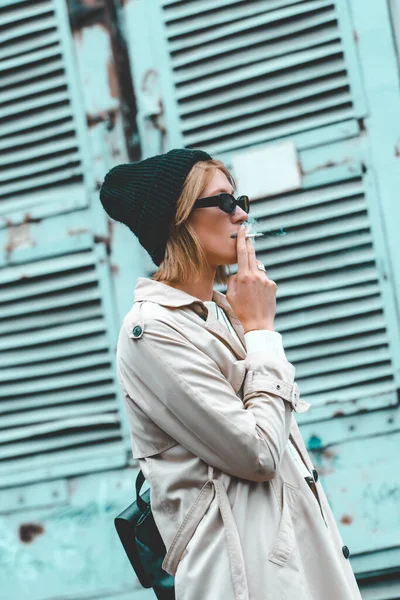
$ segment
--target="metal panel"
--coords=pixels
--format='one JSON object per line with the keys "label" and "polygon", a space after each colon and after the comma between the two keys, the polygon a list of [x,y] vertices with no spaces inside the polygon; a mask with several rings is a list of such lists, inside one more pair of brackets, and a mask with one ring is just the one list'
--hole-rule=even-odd
{"label": "metal panel", "polygon": [[[264,232],[266,237],[254,240],[257,256],[266,266],[268,274],[278,285],[276,328],[282,334],[288,359],[296,366],[296,375],[302,394],[314,407],[356,401],[378,394],[382,407],[394,401],[400,384],[400,344],[393,283],[389,267],[389,259],[368,150],[367,140],[350,140],[299,151],[299,161],[303,183],[303,189],[252,201],[250,216],[255,220],[257,230]],[[285,235],[269,235],[269,231],[278,231],[282,228]]]}
{"label": "metal panel", "polygon": [[124,468],[67,479],[59,479],[43,484],[31,484],[2,491],[0,503],[0,585],[3,598],[19,600],[89,599],[119,599],[150,600],[155,597],[153,590],[144,590],[138,582],[115,531],[113,520],[134,496],[134,484],[137,470]]}
{"label": "metal panel", "polygon": [[[49,203],[58,205],[58,210],[65,210],[57,191],[68,186],[76,191],[75,205],[86,206],[88,201],[85,189],[91,178],[84,129],[84,115],[81,109],[71,62],[72,54],[65,3],[55,0],[45,0],[39,3],[26,1],[16,2],[3,2],[0,8],[0,23],[2,27],[2,47],[0,67],[0,214],[9,216],[16,211],[31,209],[37,205]],[[6,226],[6,221],[2,219],[2,226]]]}
{"label": "metal panel", "polygon": [[[347,13],[341,4],[339,12],[334,0],[280,1],[258,0],[250,4],[243,2],[227,3],[221,0],[211,3],[206,0],[191,2],[150,2],[127,3],[127,25],[133,29],[130,39],[132,62],[137,81],[145,80],[149,73],[153,73],[160,87],[154,94],[154,101],[159,95],[162,106],[160,114],[165,122],[165,143],[167,147],[183,146],[203,148],[215,155],[354,118],[365,117],[366,108],[354,51],[347,51],[347,47],[354,46]],[[138,103],[145,119],[149,98],[147,85],[137,87]],[[145,26],[149,19],[159,43],[151,45]],[[144,145],[144,154],[152,153],[153,149]]]}
{"label": "metal panel", "polygon": [[69,474],[124,464],[126,457],[123,447],[118,404],[118,390],[115,379],[115,353],[111,349],[115,341],[115,332],[112,325],[111,288],[106,266],[104,246],[94,246],[91,236],[81,236],[79,247],[73,239],[66,242],[53,253],[54,248],[42,247],[42,256],[1,269],[0,372],[1,387],[0,396],[0,480],[2,487],[43,477],[44,473]]}

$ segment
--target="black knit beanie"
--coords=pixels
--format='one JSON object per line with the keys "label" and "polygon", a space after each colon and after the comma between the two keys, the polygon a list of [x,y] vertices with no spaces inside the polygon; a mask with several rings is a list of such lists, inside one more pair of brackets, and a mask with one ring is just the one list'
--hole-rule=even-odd
{"label": "black knit beanie", "polygon": [[123,223],[138,237],[140,243],[147,251],[158,267],[164,258],[167,240],[176,210],[176,203],[182,192],[186,177],[196,162],[210,160],[211,156],[202,150],[174,149],[166,153],[151,157],[138,162],[117,165],[108,172],[100,190],[100,200],[105,210],[111,218]]}

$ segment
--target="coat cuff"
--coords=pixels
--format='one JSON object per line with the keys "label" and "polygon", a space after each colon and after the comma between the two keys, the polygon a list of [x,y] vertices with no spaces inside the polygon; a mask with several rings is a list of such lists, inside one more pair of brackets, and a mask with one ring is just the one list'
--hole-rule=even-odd
{"label": "coat cuff", "polygon": [[298,413],[305,413],[312,405],[301,398],[298,386],[295,380],[295,367],[285,359],[268,356],[266,361],[265,351],[249,353],[244,361],[248,370],[246,378],[244,382],[244,396],[249,397],[256,396],[263,393],[276,395],[291,404],[291,409]]}
{"label": "coat cuff", "polygon": [[286,358],[283,346],[281,333],[275,331],[259,329],[261,330],[253,330],[246,333],[244,335],[246,345],[247,353],[248,354],[259,351],[263,351],[267,354],[273,354],[281,358]]}

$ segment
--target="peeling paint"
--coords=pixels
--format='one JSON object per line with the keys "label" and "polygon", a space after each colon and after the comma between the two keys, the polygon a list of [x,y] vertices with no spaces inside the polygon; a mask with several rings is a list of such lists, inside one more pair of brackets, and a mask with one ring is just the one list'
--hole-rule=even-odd
{"label": "peeling paint", "polygon": [[74,33],[75,43],[79,59],[77,62],[81,80],[84,90],[84,100],[87,117],[91,121],[105,120],[109,114],[119,109],[115,68],[113,64],[112,51],[109,33],[102,24],[95,24],[81,29],[79,36]]}
{"label": "peeling paint", "polygon": [[336,167],[343,165],[349,164],[350,165],[354,159],[350,156],[349,156],[340,161],[337,161],[329,160],[322,164],[314,167],[313,168],[306,171],[302,170],[302,175],[305,176],[310,175],[314,173],[319,171]]}
{"label": "peeling paint", "polygon": [[44,534],[44,528],[41,524],[33,523],[26,523],[20,525],[19,530],[19,536],[20,540],[24,543],[30,543],[39,535]]}
{"label": "peeling paint", "polygon": [[344,525],[351,525],[353,521],[354,520],[352,516],[350,515],[345,514],[340,518],[340,522]]}

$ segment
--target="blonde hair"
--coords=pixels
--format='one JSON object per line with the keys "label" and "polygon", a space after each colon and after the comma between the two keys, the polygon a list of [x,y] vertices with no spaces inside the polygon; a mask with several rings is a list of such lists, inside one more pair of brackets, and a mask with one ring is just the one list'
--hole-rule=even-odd
{"label": "blonde hair", "polygon": [[[217,160],[208,160],[195,163],[185,180],[183,190],[177,202],[177,207],[174,221],[171,225],[164,258],[159,267],[151,278],[157,281],[167,281],[173,283],[178,283],[188,281],[198,281],[201,277],[206,264],[206,257],[197,234],[188,222],[188,218],[195,202],[211,180],[215,172],[219,170],[225,175],[234,188],[236,187],[233,177],[221,161]],[[214,283],[227,285],[228,275],[224,264],[217,267]]]}

